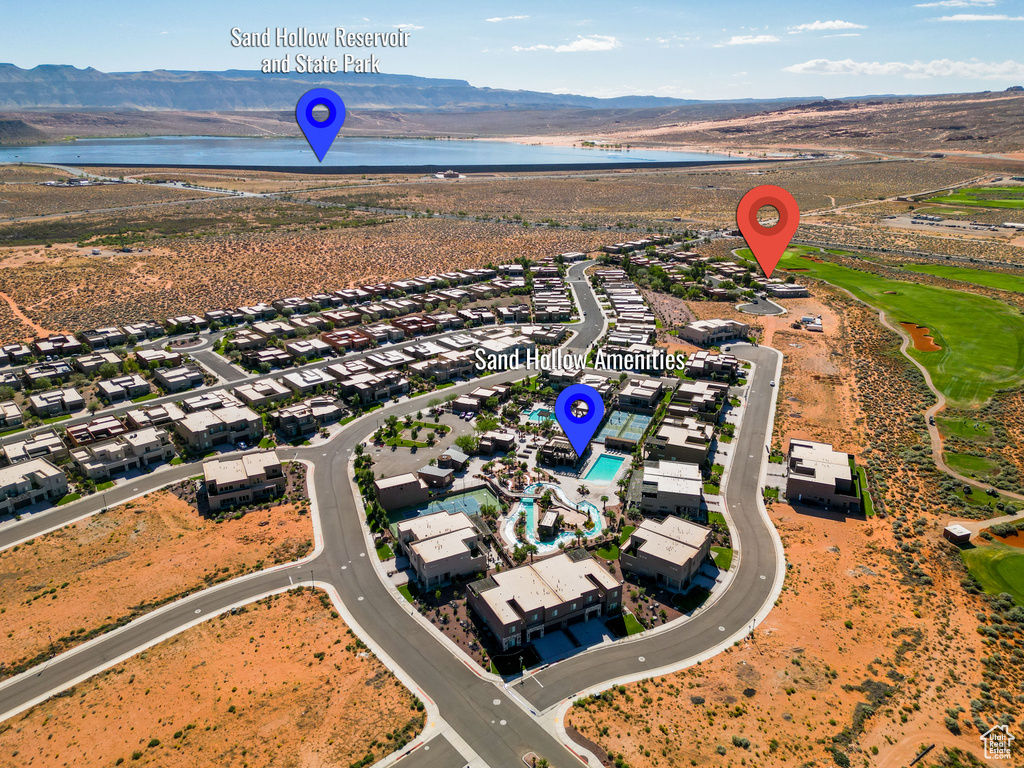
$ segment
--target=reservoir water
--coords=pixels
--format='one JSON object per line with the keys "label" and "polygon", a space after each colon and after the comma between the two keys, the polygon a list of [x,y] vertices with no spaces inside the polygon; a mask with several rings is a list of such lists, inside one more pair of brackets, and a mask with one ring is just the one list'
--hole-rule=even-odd
{"label": "reservoir water", "polygon": [[303,138],[265,138],[166,136],[160,137],[86,139],[50,144],[0,147],[0,162],[27,162],[78,165],[203,166],[362,168],[436,168],[462,170],[477,167],[514,166],[616,166],[731,162],[742,159],[713,154],[646,149],[588,148],[522,144],[502,141],[355,138],[338,137],[321,165]]}

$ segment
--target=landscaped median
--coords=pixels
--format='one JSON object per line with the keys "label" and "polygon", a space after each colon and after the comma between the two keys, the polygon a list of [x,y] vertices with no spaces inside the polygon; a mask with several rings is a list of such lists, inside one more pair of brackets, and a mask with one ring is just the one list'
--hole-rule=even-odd
{"label": "landscaped median", "polygon": [[305,556],[314,546],[310,514],[290,503],[219,522],[200,516],[196,509],[167,491],[158,491],[0,552],[0,572],[13,575],[0,581],[0,610],[4,631],[0,638],[0,677],[8,677],[194,591],[237,576]]}

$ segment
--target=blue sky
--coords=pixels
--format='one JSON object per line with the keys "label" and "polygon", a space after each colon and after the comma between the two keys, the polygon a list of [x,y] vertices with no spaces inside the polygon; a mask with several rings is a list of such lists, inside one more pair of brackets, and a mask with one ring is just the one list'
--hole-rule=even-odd
{"label": "blue sky", "polygon": [[4,3],[0,37],[0,59],[26,68],[40,64],[69,64],[109,71],[164,69],[255,69],[267,51],[231,48],[230,28],[259,31],[268,26],[317,30],[388,31],[398,26],[413,32],[408,50],[376,49],[383,72],[464,79],[477,86],[613,96],[639,94],[708,99],[953,92],[1001,89],[1024,82],[1024,2],[1007,0],[902,0],[850,2],[676,1],[555,3],[534,1],[431,4],[401,0],[373,3],[250,0],[244,3],[185,0],[158,4],[118,0],[78,4],[41,0],[31,3]]}

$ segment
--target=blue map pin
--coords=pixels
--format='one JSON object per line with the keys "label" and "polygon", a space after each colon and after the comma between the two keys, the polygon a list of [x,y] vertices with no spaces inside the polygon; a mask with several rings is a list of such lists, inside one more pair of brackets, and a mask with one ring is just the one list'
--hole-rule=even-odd
{"label": "blue map pin", "polygon": [[[296,109],[296,120],[306,139],[320,162],[324,159],[346,118],[346,109],[343,101],[338,94],[328,88],[316,88],[307,92],[299,99]],[[317,107],[325,107],[328,111],[327,118],[320,122],[314,118],[313,111]]]}
{"label": "blue map pin", "polygon": [[587,385],[573,384],[562,391],[558,397],[555,406],[555,416],[570,442],[578,457],[582,456],[603,418],[605,409],[602,397],[596,389]]}

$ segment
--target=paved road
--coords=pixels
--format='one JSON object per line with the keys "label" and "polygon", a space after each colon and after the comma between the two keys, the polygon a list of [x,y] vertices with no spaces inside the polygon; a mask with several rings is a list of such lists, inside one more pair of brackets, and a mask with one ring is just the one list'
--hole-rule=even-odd
{"label": "paved road", "polygon": [[[366,423],[354,422],[327,444],[281,452],[314,463],[312,478],[324,543],[323,551],[310,561],[244,577],[202,591],[148,615],[0,685],[0,713],[23,708],[202,619],[269,593],[303,583],[330,584],[339,594],[354,623],[413,678],[417,687],[438,706],[442,717],[485,763],[496,768],[518,764],[523,753],[533,750],[559,767],[578,765],[578,759],[533,716],[515,704],[502,687],[481,678],[476,670],[428,635],[403,603],[396,601],[375,570],[373,550],[367,548],[351,487],[348,458],[366,431]],[[725,491],[739,540],[736,578],[716,605],[690,622],[673,626],[663,633],[599,649],[544,670],[516,690],[537,710],[546,709],[582,690],[612,678],[633,676],[647,668],[675,665],[711,649],[748,624],[769,598],[779,562],[771,534],[755,503],[770,411],[768,379],[774,376],[777,353],[769,349],[737,346],[734,353],[759,364],[750,389],[762,398],[751,399],[734,447],[733,468]],[[385,406],[374,417],[415,412],[422,404],[418,399]],[[193,464],[150,478],[155,486],[196,470]],[[580,328],[588,345],[601,331],[595,322]],[[514,380],[522,374],[514,371],[488,377],[488,384]],[[462,394],[481,384],[479,380],[453,387],[449,394]],[[0,544],[21,534],[22,524],[2,532]],[[37,518],[53,520],[70,513],[62,510]],[[79,503],[77,514],[94,507]],[[120,498],[108,491],[108,504]]]}
{"label": "paved road", "polygon": [[458,751],[445,736],[441,735],[434,738],[402,759],[397,764],[402,768],[466,768],[467,762]]}

